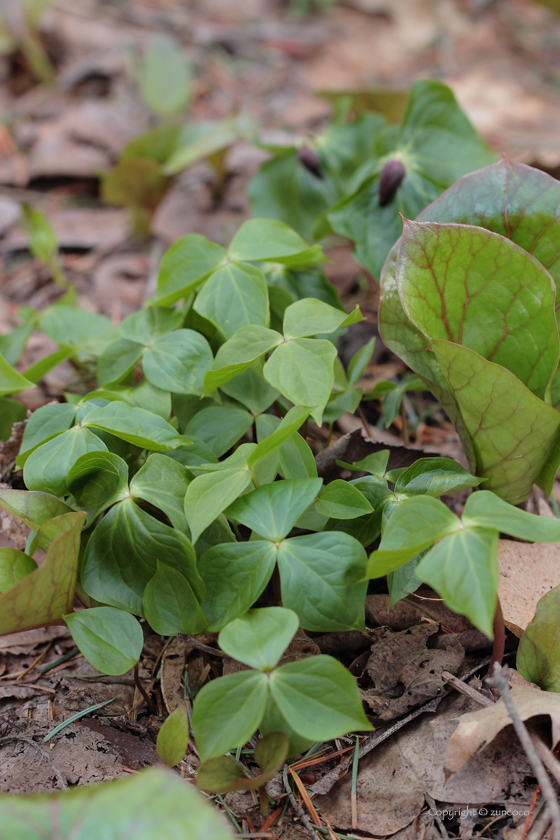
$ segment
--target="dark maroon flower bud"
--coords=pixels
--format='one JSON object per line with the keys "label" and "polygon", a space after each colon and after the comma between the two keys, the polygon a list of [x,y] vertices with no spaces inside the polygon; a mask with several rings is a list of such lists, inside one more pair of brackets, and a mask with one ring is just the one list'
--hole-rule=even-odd
{"label": "dark maroon flower bud", "polygon": [[390,203],[393,199],[406,174],[405,166],[399,160],[389,160],[384,165],[379,178],[379,206],[383,207]]}
{"label": "dark maroon flower bud", "polygon": [[306,146],[300,146],[297,151],[298,159],[307,170],[317,178],[322,179],[323,176],[320,162],[315,152],[310,148]]}

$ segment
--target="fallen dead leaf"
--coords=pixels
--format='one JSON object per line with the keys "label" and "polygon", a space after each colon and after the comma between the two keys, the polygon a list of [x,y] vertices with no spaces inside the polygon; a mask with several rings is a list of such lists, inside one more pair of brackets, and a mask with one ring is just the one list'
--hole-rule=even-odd
{"label": "fallen dead leaf", "polygon": [[442,625],[448,630],[457,633],[473,629],[467,618],[451,611],[431,590],[427,591],[421,589],[414,595],[408,596],[398,602],[389,611],[389,596],[382,594],[372,594],[367,596],[365,609],[367,626],[376,625],[389,627],[394,630],[404,630],[427,619]]}
{"label": "fallen dead leaf", "polygon": [[560,585],[560,543],[536,543],[532,544],[502,539],[499,543],[498,558],[500,575],[498,592],[506,626],[510,631],[520,638],[534,616],[538,601],[550,590]]}
{"label": "fallen dead leaf", "polygon": [[[449,774],[457,773],[472,756],[481,754],[485,747],[493,742],[502,730],[513,723],[501,698],[494,705],[463,715],[457,728],[450,740],[445,758],[445,771]],[[552,724],[552,749],[560,742],[560,693],[546,692],[528,684],[523,686],[514,685],[510,690],[511,696],[520,715],[521,719],[525,721],[538,716],[549,716]]]}

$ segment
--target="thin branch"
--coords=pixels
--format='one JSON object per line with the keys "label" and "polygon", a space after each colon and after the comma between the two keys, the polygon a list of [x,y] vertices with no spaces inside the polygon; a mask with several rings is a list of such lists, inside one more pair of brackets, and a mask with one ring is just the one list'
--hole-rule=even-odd
{"label": "thin branch", "polygon": [[296,814],[301,820],[312,840],[323,840],[317,833],[310,818],[306,815],[304,810],[298,805],[290,786],[288,778],[288,765],[285,763],[283,770],[283,777],[284,787],[288,796],[293,809]]}
{"label": "thin branch", "polygon": [[560,807],[555,793],[544,766],[536,750],[531,737],[517,710],[510,693],[510,688],[504,674],[504,670],[498,663],[494,663],[494,669],[493,676],[487,681],[499,690],[520,742],[535,773],[536,778],[540,785],[543,796],[546,802],[553,826],[553,840],[560,840]]}
{"label": "thin branch", "polygon": [[136,687],[146,702],[149,711],[152,715],[157,716],[157,713],[150,697],[142,683],[139,677],[138,668],[138,664],[136,664],[134,668],[134,682]]}

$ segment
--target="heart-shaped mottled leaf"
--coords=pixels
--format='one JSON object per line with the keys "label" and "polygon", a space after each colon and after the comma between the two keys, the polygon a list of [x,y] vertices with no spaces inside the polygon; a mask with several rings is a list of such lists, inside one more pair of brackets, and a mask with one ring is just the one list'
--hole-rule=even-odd
{"label": "heart-shaped mottled leaf", "polygon": [[67,513],[59,518],[65,522],[59,534],[50,544],[43,565],[26,576],[0,596],[0,635],[12,633],[43,626],[58,621],[72,609],[77,573],[81,529],[85,520],[85,513]]}
{"label": "heart-shaped mottled leaf", "polygon": [[185,706],[181,705],[174,710],[165,721],[158,734],[156,744],[158,754],[165,765],[169,767],[174,767],[183,759],[188,749],[189,737],[189,722]]}
{"label": "heart-shaped mottled leaf", "polygon": [[275,545],[267,540],[252,540],[245,543],[232,542],[213,546],[202,555],[199,562],[199,571],[207,589],[201,607],[209,623],[209,629],[214,632],[220,631],[230,622],[247,611],[258,599],[271,577],[275,567],[277,550]]}
{"label": "heart-shaped mottled leaf", "polygon": [[478,476],[487,479],[484,486],[512,504],[521,503],[530,495],[534,482],[550,493],[560,457],[557,441],[560,430],[560,413],[536,397],[511,373],[503,367],[487,360],[466,347],[442,340],[434,340],[433,350],[452,391],[463,422],[474,447],[476,462],[470,466]]}
{"label": "heart-shaped mottled leaf", "polygon": [[520,641],[517,656],[517,669],[527,680],[538,685],[545,691],[560,692],[560,588],[556,587],[544,595],[538,603],[534,617],[528,626]]}
{"label": "heart-shaped mottled leaf", "polygon": [[280,607],[270,607],[259,609],[253,609],[230,623],[219,634],[219,642],[221,649],[231,657],[260,671],[270,671],[275,667],[297,631],[299,624],[297,615],[291,610]]}
{"label": "heart-shaped mottled leaf", "polygon": [[111,607],[103,606],[71,613],[63,617],[71,632],[73,639],[86,659],[101,673],[117,676],[124,674],[138,663],[144,642],[142,628],[136,619],[128,613]]}
{"label": "heart-shaped mottled leaf", "polygon": [[414,325],[430,339],[443,339],[465,346],[514,373],[534,393],[542,399],[558,364],[559,346],[554,311],[555,287],[551,277],[536,259],[507,239],[481,228],[451,224],[405,221],[397,266],[397,284],[405,312]]}

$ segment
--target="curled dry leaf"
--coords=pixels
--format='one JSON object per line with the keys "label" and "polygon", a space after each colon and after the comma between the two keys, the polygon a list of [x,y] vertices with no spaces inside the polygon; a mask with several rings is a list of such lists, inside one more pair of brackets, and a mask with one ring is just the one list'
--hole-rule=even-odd
{"label": "curled dry leaf", "polygon": [[[483,749],[494,740],[500,731],[513,723],[501,698],[495,705],[463,715],[457,728],[451,737],[445,758],[444,768],[447,774],[455,773],[479,750]],[[524,686],[512,685],[511,696],[523,721],[539,716],[549,716],[552,724],[552,749],[560,742],[560,693],[545,692],[528,684]]]}
{"label": "curled dry leaf", "polygon": [[560,543],[525,543],[501,539],[499,543],[498,555],[499,569],[499,587],[498,592],[506,626],[510,631],[520,638],[533,618],[538,602],[547,592],[560,585]]}

